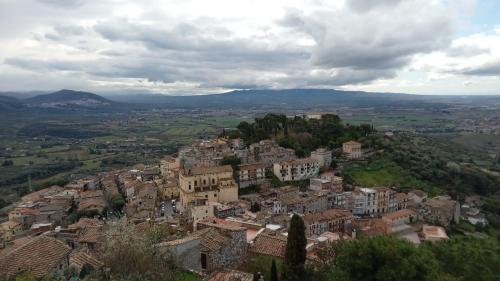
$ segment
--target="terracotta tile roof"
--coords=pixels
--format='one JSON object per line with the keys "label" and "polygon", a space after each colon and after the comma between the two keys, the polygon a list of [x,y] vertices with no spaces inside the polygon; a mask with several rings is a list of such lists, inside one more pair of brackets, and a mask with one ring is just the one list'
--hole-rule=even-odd
{"label": "terracotta tile roof", "polygon": [[20,271],[25,270],[29,270],[37,277],[41,277],[52,272],[53,269],[60,263],[62,259],[70,253],[71,249],[64,243],[54,238],[48,237],[38,237],[11,251],[4,256],[0,257],[0,279],[5,277],[7,278],[15,276]]}
{"label": "terracotta tile roof", "polygon": [[102,197],[104,193],[103,192],[102,190],[89,190],[81,192],[79,196],[81,199],[94,198]]}
{"label": "terracotta tile roof", "polygon": [[243,231],[248,229],[244,227],[239,223],[218,218],[214,217],[210,217],[205,219],[201,220],[197,223],[199,225],[211,227],[228,230],[237,231]]}
{"label": "terracotta tile roof", "polygon": [[409,193],[412,193],[420,197],[426,197],[427,195],[427,193],[421,190],[414,190]]}
{"label": "terracotta tile roof", "polygon": [[285,165],[301,165],[306,164],[319,163],[319,161],[315,159],[311,158],[302,158],[300,159],[296,159],[281,161],[276,164],[278,164],[282,166]]}
{"label": "terracotta tile roof", "polygon": [[36,191],[28,194],[22,197],[21,200],[24,202],[35,202],[40,200],[45,195],[52,195],[64,190],[64,188],[60,186],[55,185],[47,188]]}
{"label": "terracotta tile roof", "polygon": [[343,144],[350,145],[360,145],[362,144],[356,141],[351,140],[351,141],[344,142]]}
{"label": "terracotta tile roof", "polygon": [[315,222],[322,221],[333,220],[339,218],[348,218],[352,217],[352,215],[349,211],[341,209],[330,209],[325,211],[317,213],[312,213],[306,214],[303,218],[305,222],[310,224]]}
{"label": "terracotta tile roof", "polygon": [[228,165],[222,165],[224,166],[204,167],[194,167],[190,169],[186,170],[185,170],[183,174],[187,176],[193,176],[207,174],[220,173],[229,172],[233,172],[232,166]]}
{"label": "terracotta tile roof", "polygon": [[98,226],[102,225],[102,222],[96,219],[88,218],[80,218],[78,222],[75,223],[68,226],[69,229],[81,229],[92,226]]}
{"label": "terracotta tile roof", "polygon": [[295,186],[291,186],[289,185],[287,186],[283,186],[278,188],[278,192],[280,193],[284,193],[297,192],[299,191],[299,188]]}
{"label": "terracotta tile roof", "polygon": [[78,251],[80,252],[75,252],[71,253],[70,258],[70,264],[72,264],[76,265],[80,268],[81,268],[86,264],[90,265],[91,266],[95,269],[99,269],[103,267],[104,266],[103,262],[102,262],[90,254],[84,252]]}
{"label": "terracotta tile roof", "polygon": [[392,221],[400,219],[405,217],[412,216],[416,216],[416,212],[412,210],[408,209],[403,209],[395,212],[388,213],[382,216],[382,219],[388,221]]}
{"label": "terracotta tile roof", "polygon": [[248,273],[234,270],[224,270],[226,271],[221,271],[213,273],[208,279],[207,281],[252,281],[253,279],[253,274]]}
{"label": "terracotta tile roof", "polygon": [[9,213],[19,213],[23,215],[31,215],[35,216],[40,214],[40,209],[36,208],[18,207],[16,208]]}
{"label": "terracotta tile roof", "polygon": [[78,242],[85,243],[98,243],[103,237],[102,227],[98,226],[97,227],[93,226],[91,227],[87,227],[83,229],[82,230],[79,234],[78,237]]}
{"label": "terracotta tile roof", "polygon": [[[33,237],[29,236],[23,236],[25,237],[20,237],[8,242],[5,247],[4,249],[0,249],[0,258],[10,252],[22,246],[33,239]],[[1,273],[0,276],[1,278]]]}
{"label": "terracotta tile roof", "polygon": [[449,239],[444,228],[439,226],[436,226],[424,225],[422,229],[422,233],[424,237],[424,239],[428,240],[435,239]]}
{"label": "terracotta tile roof", "polygon": [[214,228],[209,227],[195,232],[193,233],[193,237],[200,238],[202,247],[207,249],[210,251],[215,251],[220,249],[226,245],[229,245],[231,239],[223,234],[218,230]]}
{"label": "terracotta tile roof", "polygon": [[264,169],[265,167],[265,165],[261,163],[253,163],[251,164],[240,164],[239,166],[240,170],[249,170]]}
{"label": "terracotta tile roof", "polygon": [[164,241],[158,244],[160,246],[177,246],[191,241],[199,239],[199,238],[192,236],[188,236],[186,237],[174,240],[166,241]]}
{"label": "terracotta tile roof", "polygon": [[249,251],[255,254],[271,256],[282,258],[284,258],[286,249],[287,239],[286,237],[280,234],[274,234],[260,233],[256,238],[254,244],[250,247]]}
{"label": "terracotta tile roof", "polygon": [[387,229],[387,223],[385,222],[381,219],[375,218],[377,219],[358,219],[354,221],[354,225],[358,228],[359,228],[360,234],[364,236],[374,236],[387,234],[388,230]]}
{"label": "terracotta tile roof", "polygon": [[95,198],[90,198],[81,200],[78,206],[79,211],[80,210],[95,206],[105,208],[107,205],[103,197],[97,197]]}

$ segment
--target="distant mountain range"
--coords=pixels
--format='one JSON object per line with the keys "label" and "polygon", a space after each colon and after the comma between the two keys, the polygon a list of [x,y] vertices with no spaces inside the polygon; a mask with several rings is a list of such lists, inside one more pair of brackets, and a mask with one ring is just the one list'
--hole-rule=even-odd
{"label": "distant mountain range", "polygon": [[13,98],[14,93],[8,93],[8,97],[0,93],[0,111],[10,111],[35,109],[66,110],[120,110],[156,108],[194,108],[217,109],[267,109],[276,108],[280,109],[335,108],[347,107],[366,108],[426,108],[443,109],[454,103],[485,104],[500,104],[500,96],[429,96],[389,93],[373,93],[357,91],[342,91],[330,89],[291,89],[289,90],[239,90],[220,94],[185,96],[171,96],[156,94],[135,94],[121,95],[117,94],[102,96],[91,93],[71,90],[61,90],[53,93],[37,95],[22,99]]}

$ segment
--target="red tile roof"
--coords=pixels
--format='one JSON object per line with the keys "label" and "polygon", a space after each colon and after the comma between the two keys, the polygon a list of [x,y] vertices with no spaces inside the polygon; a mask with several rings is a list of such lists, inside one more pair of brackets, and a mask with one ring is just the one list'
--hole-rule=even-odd
{"label": "red tile roof", "polygon": [[102,225],[102,222],[96,219],[90,218],[80,218],[79,221],[68,226],[69,229],[82,229],[91,226],[98,226]]}
{"label": "red tile roof", "polygon": [[73,252],[70,256],[70,264],[73,264],[81,268],[86,264],[90,265],[91,266],[95,269],[99,269],[103,267],[104,266],[103,262],[102,262],[90,254],[83,252]]}
{"label": "red tile roof", "polygon": [[63,258],[69,255],[72,249],[64,243],[54,238],[48,237],[39,237],[29,241],[25,244],[11,251],[0,257],[0,279],[4,278],[7,279],[16,275],[19,271],[28,270],[32,272],[37,277],[41,277],[52,272],[53,269],[60,264]]}
{"label": "red tile roof", "polygon": [[348,218],[352,217],[352,215],[349,211],[341,209],[329,209],[327,210],[322,212],[316,213],[310,213],[305,215],[303,219],[304,219],[304,222],[311,224],[315,222],[333,220],[339,218]]}
{"label": "red tile roof", "polygon": [[254,244],[250,247],[249,251],[255,254],[271,256],[282,258],[284,258],[286,249],[287,239],[286,237],[280,234],[274,234],[260,233],[256,238]]}
{"label": "red tile roof", "polygon": [[85,243],[98,243],[103,237],[102,227],[97,226],[99,227],[87,227],[83,229],[80,233],[78,237],[78,242]]}
{"label": "red tile roof", "polygon": [[213,273],[209,278],[207,281],[252,281],[253,279],[253,274],[248,273],[234,270],[224,270],[226,271],[221,271]]}

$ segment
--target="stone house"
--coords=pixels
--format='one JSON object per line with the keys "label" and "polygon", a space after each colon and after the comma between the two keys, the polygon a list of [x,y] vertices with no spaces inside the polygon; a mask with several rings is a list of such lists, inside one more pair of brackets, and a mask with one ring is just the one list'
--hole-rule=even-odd
{"label": "stone house", "polygon": [[14,221],[6,221],[0,224],[0,230],[3,234],[3,240],[6,242],[10,241],[15,239],[16,235],[17,235],[22,232],[22,227],[21,223]]}
{"label": "stone house", "polygon": [[410,207],[417,207],[421,204],[425,202],[428,198],[428,197],[427,193],[421,190],[414,190],[408,193],[408,201],[407,205]]}
{"label": "stone house", "polygon": [[29,229],[34,222],[35,224],[36,218],[40,213],[39,208],[34,206],[32,207],[17,207],[10,211],[9,214],[9,221],[12,221],[20,223],[22,225],[22,229],[25,230]]}
{"label": "stone house", "polygon": [[296,159],[295,152],[293,149],[284,148],[278,145],[275,141],[271,140],[264,140],[250,145],[248,150],[243,150],[241,154],[243,163],[251,163],[258,162],[263,163],[267,170],[271,171],[273,168],[273,164],[277,162],[286,161]]}
{"label": "stone house", "polygon": [[419,211],[425,220],[430,223],[440,225],[446,227],[453,223],[458,223],[460,219],[460,205],[457,201],[453,200],[448,196],[438,196],[433,198],[426,200],[422,205]]}
{"label": "stone house", "polygon": [[396,210],[406,209],[408,207],[409,197],[408,199],[408,194],[401,192],[395,194]]}
{"label": "stone house", "polygon": [[199,239],[201,245],[200,252],[200,257],[201,269],[208,272],[212,272],[216,270],[234,266],[243,261],[247,251],[246,238],[246,229],[242,227],[230,226],[215,227],[209,226],[194,232],[192,236]]}
{"label": "stone house", "polygon": [[39,223],[54,223],[54,225],[60,225],[66,217],[66,211],[63,206],[55,205],[47,205],[39,208],[39,213],[37,217],[36,218],[36,222]]}
{"label": "stone house", "polygon": [[201,239],[193,236],[188,236],[183,238],[175,240],[163,242],[158,245],[161,249],[166,250],[171,256],[177,265],[178,265],[184,269],[189,270],[199,271],[202,269],[201,264]]}

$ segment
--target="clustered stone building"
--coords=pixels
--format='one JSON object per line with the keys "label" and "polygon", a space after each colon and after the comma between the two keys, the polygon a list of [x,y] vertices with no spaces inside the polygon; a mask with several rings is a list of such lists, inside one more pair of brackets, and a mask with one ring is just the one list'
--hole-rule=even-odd
{"label": "clustered stone building", "polygon": [[[412,241],[433,241],[448,239],[442,227],[459,221],[460,205],[449,197],[428,198],[425,192],[417,190],[406,193],[398,192],[390,187],[351,187],[345,191],[342,177],[330,168],[332,161],[332,151],[317,149],[307,158],[297,159],[293,150],[280,147],[273,140],[266,140],[244,147],[240,140],[217,139],[198,143],[180,150],[178,154],[167,157],[156,166],[137,165],[128,169],[118,170],[76,180],[63,187],[55,186],[28,194],[9,212],[9,220],[0,224],[0,270],[4,265],[21,270],[43,267],[35,276],[40,277],[50,273],[58,275],[70,266],[82,268],[87,261],[99,268],[106,266],[98,259],[103,243],[103,232],[108,223],[100,219],[103,215],[122,217],[128,222],[138,226],[167,223],[183,235],[158,243],[158,249],[171,256],[181,268],[207,274],[209,279],[232,276],[249,276],[234,270],[244,262],[262,256],[283,260],[287,241],[287,232],[292,214],[299,214],[304,220],[308,242],[308,256],[312,256],[327,243],[364,236],[393,234]],[[350,140],[342,146],[346,162],[362,158],[361,144]],[[45,260],[31,258],[31,252],[42,248],[49,244],[51,249],[45,249],[52,259]],[[239,196],[239,190],[254,185],[262,186],[259,192]],[[238,166],[222,165],[224,158],[237,156],[242,161]],[[283,186],[268,189],[271,176],[278,178]],[[68,225],[68,219],[74,211],[83,216],[79,221]],[[412,236],[412,227],[417,221],[425,223],[419,233]],[[18,272],[9,269],[3,279],[10,279]],[[309,183],[300,188],[292,184],[297,181]],[[117,207],[122,200],[123,209]]]}

